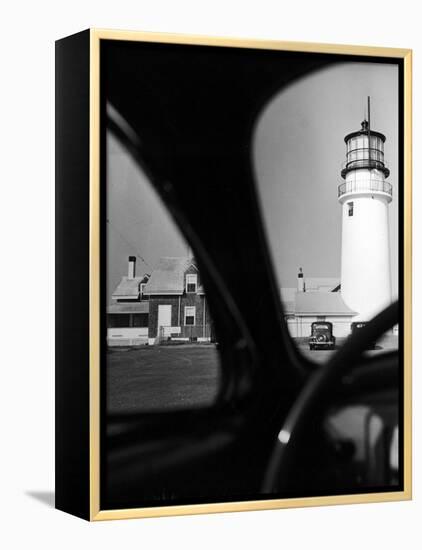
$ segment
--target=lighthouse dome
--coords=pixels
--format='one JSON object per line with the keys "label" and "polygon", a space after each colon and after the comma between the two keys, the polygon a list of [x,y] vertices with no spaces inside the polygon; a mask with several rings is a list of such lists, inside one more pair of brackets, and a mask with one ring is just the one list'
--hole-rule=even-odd
{"label": "lighthouse dome", "polygon": [[346,144],[346,162],[341,173],[344,179],[350,171],[358,169],[377,169],[382,171],[387,178],[390,172],[385,165],[384,156],[384,145],[386,138],[384,134],[376,131],[370,130],[368,121],[365,119],[361,124],[361,129],[345,136],[344,140]]}

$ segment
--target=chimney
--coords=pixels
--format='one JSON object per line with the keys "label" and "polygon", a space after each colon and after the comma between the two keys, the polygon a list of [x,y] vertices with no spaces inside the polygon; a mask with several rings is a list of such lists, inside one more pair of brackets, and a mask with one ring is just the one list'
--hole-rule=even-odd
{"label": "chimney", "polygon": [[300,266],[299,271],[297,277],[297,291],[300,292],[305,292],[305,282],[303,272],[301,267]]}
{"label": "chimney", "polygon": [[136,256],[129,256],[128,261],[128,279],[134,279],[135,277]]}

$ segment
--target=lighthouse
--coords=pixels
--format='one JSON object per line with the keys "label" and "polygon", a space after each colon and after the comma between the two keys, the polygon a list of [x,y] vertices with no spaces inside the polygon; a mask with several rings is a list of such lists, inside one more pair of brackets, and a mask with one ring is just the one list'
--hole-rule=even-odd
{"label": "lighthouse", "polygon": [[384,162],[384,145],[386,138],[382,133],[372,130],[370,122],[370,101],[368,97],[368,119],[363,121],[360,130],[348,134],[344,139],[346,146],[346,162],[340,176],[345,180],[338,186],[338,199],[342,209],[341,293],[344,301],[349,308],[358,314],[353,320],[368,321],[391,303],[390,247],[389,242],[389,204],[392,200],[392,185],[386,181],[389,175],[389,171]]}

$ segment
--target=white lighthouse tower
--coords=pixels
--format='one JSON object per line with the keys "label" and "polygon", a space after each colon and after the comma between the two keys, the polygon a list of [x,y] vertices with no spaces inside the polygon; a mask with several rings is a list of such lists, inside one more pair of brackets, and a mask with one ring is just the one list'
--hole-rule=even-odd
{"label": "white lighthouse tower", "polygon": [[345,181],[338,187],[338,199],[342,207],[341,293],[344,301],[350,309],[358,313],[354,320],[368,321],[391,303],[391,286],[388,206],[392,199],[392,185],[385,180],[389,175],[389,171],[384,162],[384,135],[371,129],[370,122],[370,101],[368,97],[368,120],[363,120],[361,129],[344,137],[347,149],[346,162],[341,174]]}

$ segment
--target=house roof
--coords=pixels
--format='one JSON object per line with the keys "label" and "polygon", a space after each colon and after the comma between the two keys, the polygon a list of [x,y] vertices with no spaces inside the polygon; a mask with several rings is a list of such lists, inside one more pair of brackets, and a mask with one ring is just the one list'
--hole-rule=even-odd
{"label": "house roof", "polygon": [[133,303],[121,303],[113,304],[107,307],[107,313],[112,314],[116,314],[131,313],[135,314],[142,313],[149,313],[149,301],[144,301]]}
{"label": "house roof", "polygon": [[340,292],[297,292],[295,296],[295,313],[298,315],[336,315],[340,316],[347,315],[356,315],[356,312],[352,311],[345,303]]}
{"label": "house roof", "polygon": [[165,294],[176,295],[181,295],[184,291],[184,274],[191,264],[195,265],[195,264],[192,258],[184,257],[161,257],[153,271],[149,280],[144,289],[144,294],[153,295]]}
{"label": "house roof", "polygon": [[120,297],[129,298],[138,298],[139,294],[139,285],[143,280],[145,276],[139,277],[134,277],[133,279],[129,279],[127,276],[123,276],[120,282],[112,294],[112,298],[116,299]]}
{"label": "house roof", "polygon": [[305,286],[307,291],[312,290],[322,291],[329,292],[335,289],[340,283],[340,277],[305,277]]}

